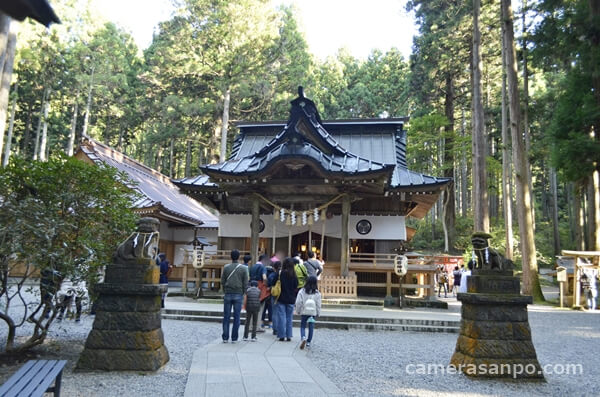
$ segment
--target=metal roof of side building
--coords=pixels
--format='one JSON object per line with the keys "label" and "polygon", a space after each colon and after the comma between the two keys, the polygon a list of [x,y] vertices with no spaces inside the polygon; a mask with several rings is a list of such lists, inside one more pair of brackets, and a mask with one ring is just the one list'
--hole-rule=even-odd
{"label": "metal roof of side building", "polygon": [[77,158],[97,164],[103,163],[127,174],[132,181],[138,183],[133,188],[141,194],[141,198],[132,205],[138,213],[156,216],[179,225],[200,226],[204,228],[218,228],[218,216],[214,214],[188,195],[181,193],[178,187],[171,182],[170,178],[108,146],[86,136],[75,154]]}

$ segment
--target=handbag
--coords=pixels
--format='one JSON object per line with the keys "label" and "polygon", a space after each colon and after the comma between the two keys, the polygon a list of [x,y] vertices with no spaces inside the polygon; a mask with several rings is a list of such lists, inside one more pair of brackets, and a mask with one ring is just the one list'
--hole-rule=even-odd
{"label": "handbag", "polygon": [[281,288],[280,273],[279,276],[274,286],[272,287],[271,288],[271,295],[277,298],[281,295]]}

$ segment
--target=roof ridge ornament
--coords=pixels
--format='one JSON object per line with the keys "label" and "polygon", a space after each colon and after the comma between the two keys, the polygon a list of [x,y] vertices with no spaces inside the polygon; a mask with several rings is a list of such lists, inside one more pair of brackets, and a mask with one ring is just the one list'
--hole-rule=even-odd
{"label": "roof ridge ornament", "polygon": [[304,98],[305,98],[304,91],[303,87],[302,86],[298,86],[298,93],[299,97]]}

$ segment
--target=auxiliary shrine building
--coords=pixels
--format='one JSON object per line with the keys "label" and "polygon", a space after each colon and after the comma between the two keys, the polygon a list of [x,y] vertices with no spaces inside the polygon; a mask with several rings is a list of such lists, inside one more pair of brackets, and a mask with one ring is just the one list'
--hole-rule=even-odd
{"label": "auxiliary shrine building", "polygon": [[[226,251],[233,249],[250,252],[255,260],[258,254],[280,252],[285,254],[315,252],[325,261],[325,275],[358,279],[358,288],[386,287],[386,295],[390,295],[394,260],[401,245],[411,237],[405,224],[406,217],[423,218],[437,200],[441,192],[453,181],[449,178],[438,178],[411,171],[407,168],[405,118],[336,120],[322,121],[313,101],[305,97],[300,89],[298,98],[293,100],[288,123],[277,122],[239,123],[240,134],[236,137],[230,157],[224,162],[202,166],[203,175],[173,181],[185,192],[202,203],[219,210],[218,248],[225,259]],[[418,265],[408,271],[430,273],[429,269],[420,269]],[[430,285],[433,281],[426,277],[416,283]],[[216,265],[207,257],[207,270]]]}

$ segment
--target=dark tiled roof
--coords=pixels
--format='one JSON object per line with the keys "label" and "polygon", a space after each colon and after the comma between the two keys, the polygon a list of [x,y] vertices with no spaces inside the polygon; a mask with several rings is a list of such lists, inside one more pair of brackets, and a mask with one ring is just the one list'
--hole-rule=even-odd
{"label": "dark tiled roof", "polygon": [[103,163],[113,167],[127,174],[138,185],[134,187],[141,194],[141,198],[133,204],[134,208],[142,209],[146,208],[159,207],[164,211],[177,217],[185,219],[191,225],[200,224],[206,228],[218,228],[218,218],[192,198],[180,192],[178,187],[174,185],[168,177],[97,141],[87,137],[85,142],[80,145],[78,151],[84,154],[95,163]]}
{"label": "dark tiled roof", "polygon": [[[301,96],[293,101],[289,120],[285,123],[280,121],[238,123],[241,132],[235,139],[230,157],[224,162],[201,167],[208,175],[239,176],[260,173],[279,160],[296,158],[314,162],[325,172],[353,175],[376,172],[391,172],[388,189],[409,189],[418,186],[422,188],[429,186],[436,189],[451,182],[451,178],[438,178],[408,170],[406,158],[406,137],[403,126],[407,118],[341,120],[321,121],[316,107],[312,101]],[[216,185],[206,176],[178,180],[179,185],[190,185],[208,187]]]}

